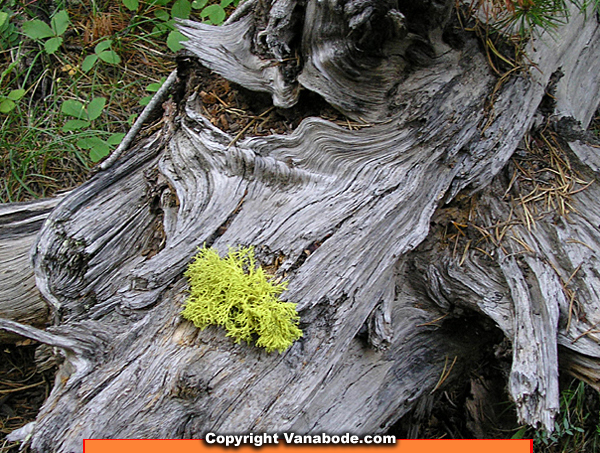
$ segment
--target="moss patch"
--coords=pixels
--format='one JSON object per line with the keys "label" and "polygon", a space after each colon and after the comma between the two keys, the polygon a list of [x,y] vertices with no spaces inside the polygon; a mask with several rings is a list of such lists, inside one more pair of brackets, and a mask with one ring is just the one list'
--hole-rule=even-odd
{"label": "moss patch", "polygon": [[256,266],[253,247],[231,250],[226,258],[221,258],[213,248],[202,248],[189,266],[185,274],[190,284],[190,293],[182,313],[183,317],[193,322],[198,328],[203,329],[210,325],[219,325],[225,328],[228,336],[233,338],[237,344],[243,340],[249,343],[255,341],[256,346],[263,347],[269,352],[276,350],[283,352],[297,339],[303,335],[298,326],[299,316],[296,310],[296,304],[279,300],[279,296],[286,288],[287,282],[276,284],[270,282],[262,268]]}

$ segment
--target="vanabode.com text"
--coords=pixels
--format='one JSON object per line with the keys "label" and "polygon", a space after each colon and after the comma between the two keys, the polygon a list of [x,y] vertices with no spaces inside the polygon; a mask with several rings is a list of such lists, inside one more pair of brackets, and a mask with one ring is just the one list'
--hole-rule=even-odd
{"label": "vanabode.com text", "polygon": [[385,435],[366,435],[362,437],[348,433],[341,435],[329,435],[324,433],[309,435],[300,435],[293,433],[283,433],[283,439],[278,433],[270,434],[266,433],[256,434],[253,433],[244,435],[220,435],[213,433],[207,433],[205,437],[205,442],[209,444],[217,444],[236,447],[245,444],[250,444],[259,447],[266,444],[278,444],[279,440],[283,440],[288,444],[395,444],[396,440],[395,436]]}

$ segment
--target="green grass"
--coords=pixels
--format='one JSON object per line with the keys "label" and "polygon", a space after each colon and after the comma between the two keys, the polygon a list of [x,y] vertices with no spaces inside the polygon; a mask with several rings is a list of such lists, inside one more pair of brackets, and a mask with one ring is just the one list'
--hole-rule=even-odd
{"label": "green grass", "polygon": [[[0,202],[11,202],[53,195],[58,191],[74,187],[86,179],[92,166],[116,147],[120,139],[143,109],[143,99],[151,95],[175,66],[174,58],[182,37],[175,29],[175,18],[191,18],[219,24],[238,1],[144,0],[62,2],[5,0],[0,2],[0,162]],[[103,108],[73,110],[78,105],[86,108],[95,105]],[[93,99],[106,101],[93,103]]]}
{"label": "green grass", "polygon": [[560,412],[556,419],[554,432],[550,433],[543,430],[536,430],[528,429],[524,437],[534,439],[534,452],[545,453],[572,453],[600,451],[600,429],[599,418],[600,406],[598,392],[582,382],[572,378],[565,385],[560,398]]}

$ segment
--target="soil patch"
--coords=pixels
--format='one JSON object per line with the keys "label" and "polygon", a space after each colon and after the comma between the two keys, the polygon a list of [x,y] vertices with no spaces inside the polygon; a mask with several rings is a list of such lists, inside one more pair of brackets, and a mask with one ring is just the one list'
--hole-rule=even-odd
{"label": "soil patch", "polygon": [[[0,433],[4,436],[34,420],[40,408],[50,393],[53,383],[54,369],[40,373],[35,364],[34,357],[37,344],[27,340],[22,346],[10,345],[2,345],[0,352]],[[3,440],[0,444],[0,453],[17,453],[20,445]]]}

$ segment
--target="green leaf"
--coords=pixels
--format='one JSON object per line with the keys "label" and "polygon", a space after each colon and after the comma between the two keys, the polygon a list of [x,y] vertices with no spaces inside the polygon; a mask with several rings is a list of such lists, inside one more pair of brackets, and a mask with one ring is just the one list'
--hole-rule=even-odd
{"label": "green leaf", "polygon": [[523,427],[522,427],[513,435],[511,439],[523,439],[523,438],[527,431],[527,427],[525,426]]}
{"label": "green leaf", "polygon": [[171,51],[176,52],[184,48],[181,44],[182,41],[186,41],[189,39],[180,32],[176,30],[172,30],[169,34],[167,38],[167,45]]}
{"label": "green leaf", "polygon": [[76,142],[77,146],[84,149],[91,149],[95,147],[96,146],[106,145],[106,144],[103,140],[98,137],[94,136],[90,136],[92,137],[86,137],[81,139]]}
{"label": "green leaf", "polygon": [[69,16],[66,10],[62,10],[55,14],[51,21],[51,27],[54,32],[55,36],[59,36],[63,34],[67,29],[70,22]]}
{"label": "green leaf", "polygon": [[101,114],[106,104],[106,99],[102,97],[96,97],[88,104],[87,109],[87,115],[89,120],[91,121],[98,118]]}
{"label": "green leaf", "polygon": [[23,89],[17,89],[10,91],[7,97],[9,100],[16,101],[20,100],[24,95],[25,94],[25,90]]}
{"label": "green leaf", "polygon": [[127,122],[130,126],[134,124],[135,120],[136,120],[138,115],[137,114],[134,114],[130,115],[127,121]]}
{"label": "green leaf", "polygon": [[125,136],[127,134],[123,133],[115,133],[111,135],[110,135],[108,139],[106,141],[107,144],[117,146],[115,145],[119,145]]}
{"label": "green leaf", "polygon": [[148,105],[151,100],[154,97],[152,96],[148,96],[144,97],[139,100],[139,104],[142,106],[144,106]]}
{"label": "green leaf", "polygon": [[0,11],[0,27],[4,25],[7,20],[9,16],[8,13]]}
{"label": "green leaf", "polygon": [[69,99],[64,101],[61,107],[61,111],[65,114],[79,119],[86,117],[85,106],[80,102],[75,100]]}
{"label": "green leaf", "polygon": [[90,150],[89,154],[90,158],[93,162],[97,162],[99,161],[110,154],[110,149],[109,145],[103,142],[102,144],[99,144],[95,146]]}
{"label": "green leaf", "polygon": [[167,30],[176,30],[175,21],[176,20],[171,19],[163,24]]}
{"label": "green leaf", "polygon": [[201,9],[205,7],[208,2],[208,0],[194,0],[191,5],[193,9]]}
{"label": "green leaf", "polygon": [[162,77],[161,82],[153,83],[149,84],[146,88],[146,91],[153,92],[157,92],[161,87],[164,83],[166,79]]}
{"label": "green leaf", "polygon": [[77,120],[69,120],[64,124],[62,129],[64,133],[65,132],[75,131],[77,130],[84,129],[90,126],[90,124],[88,121],[76,119]]}
{"label": "green leaf", "polygon": [[48,38],[54,36],[54,33],[50,26],[44,22],[40,20],[34,20],[23,23],[22,27],[23,31],[29,38],[34,39],[41,39]]}
{"label": "green leaf", "polygon": [[88,55],[84,60],[81,67],[82,71],[87,72],[91,70],[98,59],[98,55]]}
{"label": "green leaf", "polygon": [[171,9],[171,13],[172,17],[183,19],[189,19],[191,12],[191,3],[187,0],[176,0]]}
{"label": "green leaf", "polygon": [[123,5],[128,9],[131,11],[137,11],[139,7],[139,1],[137,0],[122,0]]}
{"label": "green leaf", "polygon": [[170,16],[168,12],[164,10],[160,9],[159,9],[154,12],[155,17],[160,20],[164,21],[168,21],[170,18]]}
{"label": "green leaf", "polygon": [[7,99],[5,99],[0,102],[0,113],[8,113],[13,110],[16,106],[16,103],[11,100]]}
{"label": "green leaf", "polygon": [[225,8],[234,2],[232,1],[234,0],[221,0],[220,4],[221,6],[221,7]]}
{"label": "green leaf", "polygon": [[117,65],[121,63],[121,59],[119,56],[115,51],[111,50],[106,50],[108,51],[99,52],[98,57],[105,62],[113,65]]}
{"label": "green leaf", "polygon": [[95,46],[95,53],[98,54],[103,51],[110,49],[110,48],[112,44],[112,40],[108,39],[102,41]]}
{"label": "green leaf", "polygon": [[110,153],[110,147],[108,143],[97,137],[87,137],[77,141],[77,146],[83,149],[90,149],[89,154],[92,161],[97,162]]}
{"label": "green leaf", "polygon": [[217,4],[213,4],[208,6],[203,9],[200,16],[204,18],[208,17],[210,22],[214,25],[220,25],[225,20],[226,14],[224,10],[221,6]]}
{"label": "green leaf", "polygon": [[45,51],[49,54],[52,54],[56,52],[60,47],[63,41],[63,37],[53,37],[48,40],[44,43],[44,47]]}

